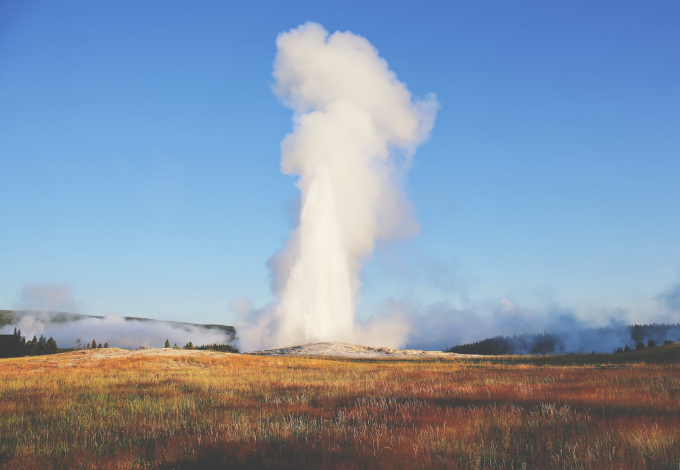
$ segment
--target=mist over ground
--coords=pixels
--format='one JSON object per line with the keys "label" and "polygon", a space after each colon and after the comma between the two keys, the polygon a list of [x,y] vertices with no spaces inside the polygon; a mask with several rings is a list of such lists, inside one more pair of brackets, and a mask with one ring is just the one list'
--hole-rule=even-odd
{"label": "mist over ground", "polygon": [[91,343],[93,339],[102,344],[108,342],[109,346],[131,349],[141,347],[163,347],[166,340],[181,347],[190,342],[196,345],[230,343],[234,338],[223,330],[215,328],[206,328],[186,323],[149,320],[127,319],[115,313],[110,313],[103,317],[89,317],[76,314],[80,308],[74,297],[71,285],[67,283],[46,283],[42,284],[27,284],[20,292],[15,311],[9,314],[15,321],[0,328],[0,334],[12,334],[15,328],[19,328],[28,341],[34,336],[53,337],[60,348],[73,348],[79,338],[83,343]]}
{"label": "mist over ground", "polygon": [[[446,301],[425,305],[393,299],[387,301],[382,308],[386,311],[396,312],[410,321],[411,329],[404,346],[417,349],[442,349],[461,344],[471,343],[496,336],[531,335],[547,332],[554,335],[561,345],[560,350],[566,352],[610,352],[627,344],[631,346],[642,339],[632,338],[629,326],[633,324],[677,324],[680,320],[680,283],[669,287],[656,297],[658,304],[654,312],[633,312],[623,308],[586,312],[557,304],[549,305],[541,309],[523,307],[506,298],[475,304],[465,308],[459,308]],[[660,344],[665,340],[680,341],[680,332],[676,327],[662,333],[656,333],[649,337]],[[518,343],[518,352],[529,353],[533,346],[531,342],[523,346]]]}
{"label": "mist over ground", "polygon": [[0,331],[0,334],[12,334],[15,327],[20,329],[22,335],[29,339],[35,336],[53,337],[60,348],[73,348],[79,338],[84,343],[91,343],[93,339],[102,344],[107,343],[112,347],[131,349],[146,347],[163,348],[166,340],[181,347],[192,341],[195,346],[213,344],[226,344],[231,342],[233,338],[222,330],[172,322],[152,320],[130,320],[113,313],[107,314],[104,318],[88,317],[67,321],[53,321],[64,314],[53,312],[21,312],[19,322],[4,326]]}

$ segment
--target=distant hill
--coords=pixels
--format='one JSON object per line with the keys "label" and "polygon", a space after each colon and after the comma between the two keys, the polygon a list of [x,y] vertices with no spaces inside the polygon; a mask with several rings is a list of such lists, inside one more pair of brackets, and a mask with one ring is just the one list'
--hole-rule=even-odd
{"label": "distant hill", "polygon": [[652,340],[653,344],[661,345],[665,342],[680,342],[680,324],[640,324],[600,328],[591,328],[571,331],[505,336],[501,335],[472,343],[456,345],[444,351],[462,354],[497,355],[566,353],[571,352],[582,353],[594,351],[599,352],[614,352],[619,348],[641,349]]}
{"label": "distant hill", "polygon": [[563,349],[562,345],[558,336],[553,334],[545,333],[540,334],[526,334],[510,336],[504,336],[500,335],[495,337],[485,339],[477,342],[459,345],[448,348],[445,352],[452,352],[462,354],[496,355],[519,354],[541,354],[557,352]]}
{"label": "distant hill", "polygon": [[[0,328],[7,325],[16,324],[20,321],[23,316],[30,315],[35,315],[46,316],[51,323],[67,323],[88,318],[104,319],[106,317],[62,312],[38,312],[18,310],[0,310]],[[233,339],[235,335],[235,330],[233,326],[217,324],[198,324],[186,322],[169,321],[146,318],[124,316],[125,321],[133,321],[156,322],[168,324],[174,327],[180,327],[185,326],[221,330]]]}

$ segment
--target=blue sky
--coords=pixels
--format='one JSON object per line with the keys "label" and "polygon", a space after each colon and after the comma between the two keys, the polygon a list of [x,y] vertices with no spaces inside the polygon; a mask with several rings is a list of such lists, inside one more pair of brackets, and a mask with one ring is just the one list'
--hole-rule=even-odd
{"label": "blue sky", "polygon": [[279,172],[279,142],[291,128],[291,112],[279,103],[269,88],[277,34],[312,20],[331,31],[348,30],[368,38],[415,96],[436,92],[441,105],[431,140],[417,151],[406,189],[416,207],[422,233],[410,240],[381,246],[366,266],[360,314],[370,315],[388,298],[460,304],[506,298],[526,306],[557,304],[587,312],[623,308],[635,319],[645,319],[659,308],[654,297],[680,281],[680,20],[678,2],[271,2],[56,2],[4,1],[0,9],[0,309],[17,307],[26,284],[69,284],[82,313],[127,315],[201,322],[232,323],[229,302],[245,296],[261,307],[271,299],[266,261],[287,239],[297,192],[292,178]]}

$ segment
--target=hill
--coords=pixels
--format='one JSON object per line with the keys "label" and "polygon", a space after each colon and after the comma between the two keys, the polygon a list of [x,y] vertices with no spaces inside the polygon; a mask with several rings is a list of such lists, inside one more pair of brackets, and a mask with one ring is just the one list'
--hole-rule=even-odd
{"label": "hill", "polygon": [[[7,325],[18,324],[22,317],[29,315],[38,315],[46,318],[50,323],[61,324],[78,321],[89,318],[103,319],[106,317],[62,312],[38,312],[18,310],[0,310],[0,328]],[[123,316],[126,321],[139,321],[165,324],[174,327],[193,327],[217,330],[220,330],[228,335],[233,339],[235,336],[235,330],[233,326],[217,324],[199,324],[186,322],[170,321],[138,317]]]}

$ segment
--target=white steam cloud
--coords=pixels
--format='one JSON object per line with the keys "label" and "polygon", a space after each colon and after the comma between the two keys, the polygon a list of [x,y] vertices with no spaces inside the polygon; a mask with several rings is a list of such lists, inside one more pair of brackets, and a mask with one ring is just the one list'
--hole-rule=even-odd
{"label": "white steam cloud", "polygon": [[394,319],[382,321],[377,317],[364,326],[355,325],[355,309],[359,300],[360,272],[363,262],[373,251],[377,240],[404,238],[417,233],[418,226],[413,217],[413,208],[404,196],[402,181],[416,147],[427,139],[434,123],[438,103],[432,93],[423,100],[415,100],[371,44],[364,38],[348,32],[336,32],[331,35],[319,24],[309,23],[279,35],[273,74],[275,79],[274,92],[294,113],[294,130],[282,142],[281,168],[283,173],[298,176],[297,186],[302,194],[299,223],[283,250],[270,260],[277,303],[261,312],[244,316],[236,323],[241,347],[246,350],[322,341],[343,341],[396,347],[405,341],[409,326]]}

